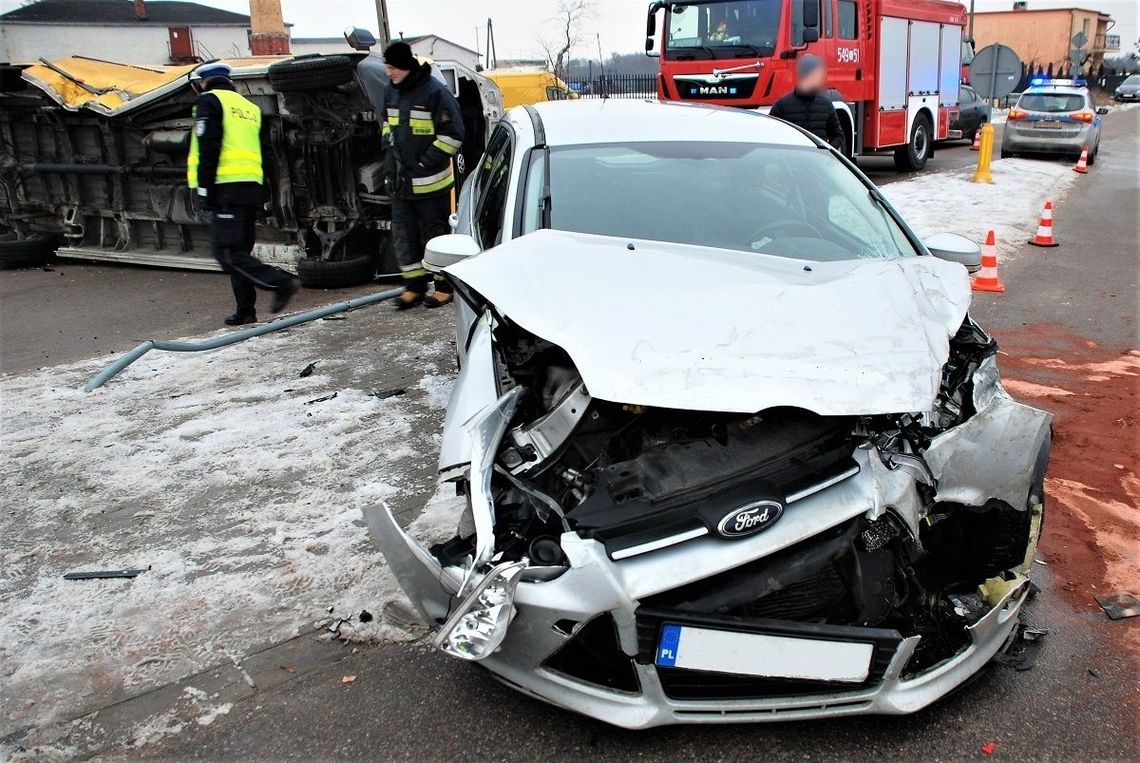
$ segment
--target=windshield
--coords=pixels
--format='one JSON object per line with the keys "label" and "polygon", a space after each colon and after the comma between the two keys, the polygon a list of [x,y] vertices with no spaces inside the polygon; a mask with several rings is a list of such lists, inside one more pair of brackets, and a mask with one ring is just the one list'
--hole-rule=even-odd
{"label": "windshield", "polygon": [[1021,97],[1017,105],[1020,109],[1027,111],[1056,113],[1077,111],[1085,107],[1085,100],[1082,95],[1065,93],[1025,93]]}
{"label": "windshield", "polygon": [[[550,227],[558,230],[717,247],[770,255],[818,261],[909,256],[917,254],[899,226],[872,197],[869,188],[828,151],[819,148],[707,142],[654,142],[563,147],[550,150]],[[523,233],[540,228],[546,153],[536,150],[531,161],[524,198]]]}
{"label": "windshield", "polygon": [[667,30],[664,53],[668,60],[710,59],[740,57],[768,57],[774,54],[780,21],[781,0],[748,0],[750,1],[670,4],[666,17]]}
{"label": "windshield", "polygon": [[1122,84],[1132,86],[1140,86],[1140,75],[1131,75],[1124,80]]}

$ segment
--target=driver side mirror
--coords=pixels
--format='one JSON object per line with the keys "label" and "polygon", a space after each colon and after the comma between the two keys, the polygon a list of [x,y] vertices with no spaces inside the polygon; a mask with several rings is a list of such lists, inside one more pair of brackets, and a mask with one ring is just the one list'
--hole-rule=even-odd
{"label": "driver side mirror", "polygon": [[347,42],[354,50],[363,51],[367,51],[375,45],[377,41],[372,33],[365,29],[354,27],[347,27],[344,32],[344,36]]}
{"label": "driver side mirror", "polygon": [[943,232],[936,234],[922,241],[933,257],[963,265],[969,273],[977,273],[981,267],[981,248],[975,243],[966,237],[956,234]]}
{"label": "driver side mirror", "polygon": [[426,270],[436,273],[451,265],[461,262],[468,258],[479,254],[481,250],[478,244],[470,235],[462,234],[446,234],[432,239],[427,243],[423,263]]}

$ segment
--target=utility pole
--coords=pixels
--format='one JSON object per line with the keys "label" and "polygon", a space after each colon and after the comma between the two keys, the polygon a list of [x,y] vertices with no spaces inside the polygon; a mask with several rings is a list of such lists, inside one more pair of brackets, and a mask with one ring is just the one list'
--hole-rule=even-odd
{"label": "utility pole", "polygon": [[497,53],[494,36],[492,19],[489,17],[487,20],[485,38],[486,57],[485,57],[487,68],[492,70],[497,68]]}
{"label": "utility pole", "polygon": [[968,32],[968,37],[972,42],[974,39],[974,22],[975,4],[975,0],[970,0],[970,2]]}
{"label": "utility pole", "polygon": [[386,4],[386,0],[375,0],[378,25],[378,36],[381,49],[386,48],[391,39],[388,14]]}

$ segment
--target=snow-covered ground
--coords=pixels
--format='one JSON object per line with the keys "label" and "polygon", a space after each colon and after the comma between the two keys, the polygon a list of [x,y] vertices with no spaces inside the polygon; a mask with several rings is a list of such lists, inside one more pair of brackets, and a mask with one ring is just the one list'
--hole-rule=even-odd
{"label": "snow-covered ground", "polygon": [[[416,635],[386,616],[385,605],[399,599],[398,588],[366,534],[359,508],[385,498],[406,512],[429,492],[439,427],[452,376],[454,349],[441,314],[395,322],[389,308],[381,306],[353,313],[344,321],[322,321],[209,353],[192,355],[152,352],[96,393],[86,394],[80,388],[109,357],[0,380],[2,448],[0,538],[0,735],[76,716],[296,635],[336,616],[351,617],[341,635],[359,639],[401,639]],[[148,568],[134,580],[64,581],[65,571]],[[369,392],[405,386],[406,394],[380,399]],[[300,370],[315,360],[316,373],[299,379]],[[376,618],[364,625],[357,616],[365,608]]]}
{"label": "snow-covered ground", "polygon": [[[315,628],[335,617],[353,617],[366,608],[376,619],[344,624],[342,636],[377,641],[411,638],[397,586],[368,538],[360,508],[386,498],[406,521],[416,517],[435,488],[433,477],[441,418],[455,369],[449,310],[396,314],[381,305],[203,354],[150,353],[101,390],[85,395],[80,387],[111,358],[100,358],[0,379],[0,737],[31,728],[39,730],[150,690]],[[1005,252],[1033,234],[1043,200],[1058,201],[1079,176],[1062,163],[1009,160],[994,162],[994,186],[970,184],[968,172],[928,173],[883,188],[921,236],[948,229],[979,240],[993,227]],[[149,568],[133,580],[64,581],[64,572],[124,568]],[[417,522],[426,534],[454,520],[454,511],[443,501],[434,503]],[[161,716],[151,726],[177,730],[184,721]],[[201,705],[197,716],[211,719],[227,710]],[[406,394],[383,398],[369,393],[402,386]],[[300,370],[315,360],[315,374],[299,379]],[[136,740],[143,742],[154,729],[143,724]]]}
{"label": "snow-covered ground", "polygon": [[999,255],[1006,260],[1035,234],[1045,200],[1053,200],[1055,226],[1063,225],[1064,209],[1060,202],[1068,190],[1080,177],[1067,162],[1026,159],[1000,159],[992,162],[993,184],[971,183],[973,169],[921,174],[911,179],[882,186],[882,191],[921,238],[943,231],[958,233],[979,243],[984,241],[988,230],[994,229]]}

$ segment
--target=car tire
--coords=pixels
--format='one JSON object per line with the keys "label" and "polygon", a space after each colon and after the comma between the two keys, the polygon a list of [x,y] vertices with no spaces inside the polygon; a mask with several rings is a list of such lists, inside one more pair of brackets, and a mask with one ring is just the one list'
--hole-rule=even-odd
{"label": "car tire", "polygon": [[1015,155],[1012,151],[1008,151],[1003,148],[1000,152],[1000,158],[1005,159],[1014,157]]}
{"label": "car tire", "polygon": [[1099,150],[1099,143],[1091,150],[1088,156],[1087,161],[1087,165],[1091,166],[1095,163],[1096,157]]}
{"label": "car tire", "polygon": [[923,113],[916,118],[912,127],[911,135],[907,144],[896,149],[894,156],[895,168],[901,171],[918,171],[923,169],[933,150],[933,134],[930,119]]}
{"label": "car tire", "polygon": [[0,269],[30,268],[43,266],[53,257],[59,241],[55,236],[43,233],[34,233],[20,240],[14,232],[0,234]]}
{"label": "car tire", "polygon": [[272,64],[268,69],[268,78],[273,89],[278,92],[301,92],[333,88],[351,81],[354,75],[354,67],[351,59],[342,55],[303,57]]}
{"label": "car tire", "polygon": [[305,259],[298,262],[297,273],[303,287],[313,289],[337,289],[363,285],[374,281],[376,268],[374,258],[370,255],[363,255],[342,260]]}

